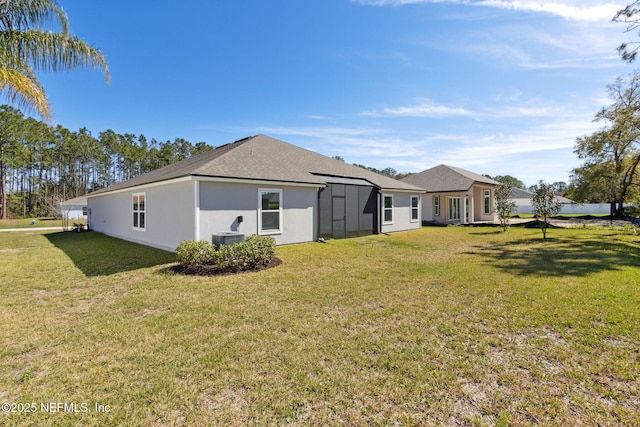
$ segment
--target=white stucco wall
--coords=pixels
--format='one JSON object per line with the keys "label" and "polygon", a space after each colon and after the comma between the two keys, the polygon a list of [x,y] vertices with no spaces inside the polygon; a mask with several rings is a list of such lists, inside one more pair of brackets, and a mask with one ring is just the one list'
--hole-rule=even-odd
{"label": "white stucco wall", "polygon": [[[195,184],[192,180],[180,182],[138,187],[88,198],[89,218],[90,229],[112,236],[166,250],[173,251],[181,241],[195,238]],[[146,193],[146,225],[145,230],[133,229],[132,195],[138,193]]]}
{"label": "white stucco wall", "polygon": [[83,214],[83,206],[65,206],[58,208],[57,212],[59,216],[65,218],[70,219],[87,219],[87,216]]}
{"label": "white stucco wall", "polygon": [[[213,233],[231,231],[242,233],[247,236],[259,233],[258,226],[258,211],[260,200],[259,189],[275,189],[282,190],[282,232],[277,234],[271,234],[279,245],[313,241],[317,239],[317,211],[318,195],[316,187],[303,187],[272,184],[225,183],[201,181],[199,185],[200,204],[199,215],[200,220],[199,239],[211,242]],[[238,224],[237,217],[242,215],[243,221]]]}
{"label": "white stucco wall", "polygon": [[[610,204],[605,203],[597,204],[572,204],[562,204],[559,214],[572,215],[591,215],[602,214],[606,215],[610,214]],[[517,203],[517,214],[533,214],[533,209],[531,199],[511,199]]]}
{"label": "white stucco wall", "polygon": [[382,195],[393,195],[393,224],[385,224],[383,220],[384,216],[383,201],[381,200],[380,204],[381,232],[386,233],[418,229],[421,227],[421,221],[411,222],[411,195],[419,195],[422,199],[425,195],[423,194],[412,193],[414,194],[405,193],[383,192]]}

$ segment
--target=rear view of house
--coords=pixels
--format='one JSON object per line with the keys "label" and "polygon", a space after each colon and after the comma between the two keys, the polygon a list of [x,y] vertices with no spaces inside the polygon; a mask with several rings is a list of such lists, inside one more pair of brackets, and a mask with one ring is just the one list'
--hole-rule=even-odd
{"label": "rear view of house", "polygon": [[445,165],[440,165],[402,179],[402,181],[425,189],[428,193],[422,197],[422,220],[426,223],[453,224],[493,223],[497,221],[495,210],[495,189],[499,184],[498,182],[486,177],[463,169]]}
{"label": "rear view of house", "polygon": [[264,135],[258,135],[237,141],[88,195],[89,223],[93,230],[128,240],[172,251],[181,241],[190,239],[211,241],[214,234],[231,232],[274,236],[278,245],[311,241],[321,238],[340,238],[420,228],[420,205],[423,189],[319,154]]}

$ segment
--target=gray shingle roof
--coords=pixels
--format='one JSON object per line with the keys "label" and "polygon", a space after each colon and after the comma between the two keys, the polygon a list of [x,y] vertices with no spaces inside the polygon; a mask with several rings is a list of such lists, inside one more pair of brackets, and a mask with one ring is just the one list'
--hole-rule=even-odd
{"label": "gray shingle roof", "polygon": [[440,165],[424,171],[405,177],[402,181],[425,189],[429,192],[442,192],[465,191],[469,190],[475,183],[479,183],[493,185],[500,185],[497,181],[461,168],[454,167],[446,165]]}
{"label": "gray shingle roof", "polygon": [[87,197],[85,196],[81,196],[71,199],[69,199],[59,203],[59,205],[64,206],[86,206],[87,204]]}
{"label": "gray shingle roof", "polygon": [[224,145],[210,151],[139,176],[94,193],[98,194],[166,180],[188,176],[199,176],[313,184],[324,185],[325,181],[316,174],[365,179],[381,189],[424,192],[421,188],[361,168],[264,135],[258,135]]}
{"label": "gray shingle roof", "polygon": [[[510,199],[531,199],[533,193],[527,190],[522,189],[513,187]],[[576,203],[572,200],[562,196],[556,195],[556,199],[559,203],[564,204],[573,204]]]}
{"label": "gray shingle roof", "polygon": [[513,187],[510,197],[512,199],[529,199],[532,197],[533,193],[527,190],[515,187]]}

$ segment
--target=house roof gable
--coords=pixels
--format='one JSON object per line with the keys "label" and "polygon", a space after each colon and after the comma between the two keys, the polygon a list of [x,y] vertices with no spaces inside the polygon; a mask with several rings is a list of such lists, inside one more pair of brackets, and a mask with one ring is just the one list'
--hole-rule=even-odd
{"label": "house roof gable", "polygon": [[326,183],[320,175],[363,179],[382,189],[391,190],[425,192],[420,188],[367,170],[264,135],[257,135],[215,148],[207,152],[139,176],[94,193],[98,194],[162,181],[189,176],[196,176],[251,180],[315,184],[322,186]]}
{"label": "house roof gable", "polygon": [[418,186],[427,190],[427,192],[440,192],[467,191],[475,184],[483,184],[493,186],[500,185],[497,181],[464,169],[446,165],[440,165],[406,177],[402,179],[402,181]]}

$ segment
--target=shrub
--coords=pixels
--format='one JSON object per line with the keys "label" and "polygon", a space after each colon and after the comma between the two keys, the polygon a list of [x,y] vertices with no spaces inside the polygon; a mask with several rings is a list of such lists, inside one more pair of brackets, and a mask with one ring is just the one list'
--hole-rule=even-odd
{"label": "shrub", "polygon": [[265,265],[270,262],[275,253],[275,238],[268,236],[264,236],[250,235],[245,242],[236,243],[229,245],[221,245],[217,251],[215,246],[205,241],[201,241],[197,242],[192,240],[183,241],[176,250],[178,261],[181,265],[190,267],[208,265],[215,265],[219,270],[226,271],[237,271],[248,270],[253,268],[260,264]]}
{"label": "shrub", "polygon": [[215,263],[216,261],[215,247],[206,241],[185,240],[179,244],[179,245],[176,249],[177,259],[180,264],[186,266],[191,266],[210,265]]}

